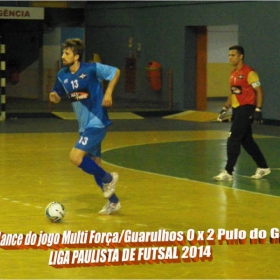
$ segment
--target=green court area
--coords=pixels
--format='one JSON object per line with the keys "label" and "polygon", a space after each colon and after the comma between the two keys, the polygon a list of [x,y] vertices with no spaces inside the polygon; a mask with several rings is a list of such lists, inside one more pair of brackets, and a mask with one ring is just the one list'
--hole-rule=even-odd
{"label": "green court area", "polygon": [[254,180],[249,177],[255,173],[256,168],[255,164],[249,155],[242,149],[234,173],[234,181],[228,182],[215,182],[212,177],[216,175],[224,168],[226,161],[226,140],[200,140],[173,142],[169,142],[150,144],[130,146],[105,151],[102,155],[103,160],[110,163],[127,168],[165,175],[174,177],[213,184],[213,186],[222,186],[270,195],[276,196],[280,196],[280,162],[279,158],[280,152],[280,138],[269,137],[267,138],[257,138],[256,141],[258,143],[266,158],[269,166],[272,170],[272,173],[260,180]]}

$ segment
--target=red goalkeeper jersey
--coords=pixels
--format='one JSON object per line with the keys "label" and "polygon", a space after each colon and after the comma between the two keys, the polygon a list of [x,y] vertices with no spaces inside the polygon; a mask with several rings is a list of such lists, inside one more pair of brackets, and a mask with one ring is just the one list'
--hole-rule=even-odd
{"label": "red goalkeeper jersey", "polygon": [[235,108],[239,106],[250,104],[251,105],[255,105],[256,103],[256,94],[254,88],[260,86],[259,76],[258,75],[252,68],[247,65],[243,65],[243,66],[240,70],[236,71],[234,68],[231,73],[230,80],[230,84],[232,96],[232,107]]}

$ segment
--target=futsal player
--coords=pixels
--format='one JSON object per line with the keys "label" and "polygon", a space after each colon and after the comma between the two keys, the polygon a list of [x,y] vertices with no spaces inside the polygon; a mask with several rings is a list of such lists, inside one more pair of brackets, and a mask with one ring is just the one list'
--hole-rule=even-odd
{"label": "futsal player", "polygon": [[[73,38],[65,41],[63,45],[62,62],[65,67],[58,72],[56,81],[52,90],[49,96],[50,102],[59,103],[63,95],[67,95],[70,101],[78,121],[80,137],[75,144],[70,153],[70,161],[84,172],[94,176],[96,182],[103,192],[103,197],[109,200],[99,212],[99,214],[108,215],[120,209],[121,205],[119,200],[115,193],[116,185],[118,178],[118,174],[114,172],[110,173],[101,168],[101,144],[107,132],[107,128],[111,123],[108,116],[106,107],[111,107],[113,103],[112,98],[112,94],[120,76],[120,70],[115,67],[98,63],[88,63],[82,62],[82,58],[84,50],[84,43],[79,39]],[[110,81],[104,94],[101,82],[104,80]]]}
{"label": "futsal player", "polygon": [[252,129],[251,124],[253,120],[257,123],[261,123],[263,122],[262,118],[263,90],[257,73],[249,66],[244,63],[244,47],[237,45],[229,48],[229,59],[230,63],[234,68],[231,73],[230,78],[230,87],[231,91],[226,102],[219,115],[217,120],[222,121],[226,114],[228,109],[232,106],[232,123],[229,137],[227,141],[227,162],[224,170],[218,175],[214,177],[215,180],[220,181],[229,181],[233,180],[233,175],[234,167],[240,154],[242,146],[245,150],[253,159],[257,166],[256,173],[250,177],[253,179],[260,179],[272,172],[268,166],[265,158],[257,144],[254,140],[252,134]]}

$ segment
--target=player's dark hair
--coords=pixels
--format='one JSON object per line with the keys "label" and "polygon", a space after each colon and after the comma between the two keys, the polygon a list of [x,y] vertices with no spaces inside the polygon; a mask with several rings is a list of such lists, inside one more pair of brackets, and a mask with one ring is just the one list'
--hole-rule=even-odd
{"label": "player's dark hair", "polygon": [[83,60],[82,59],[83,54],[84,50],[84,45],[83,41],[77,38],[69,38],[71,39],[67,39],[62,45],[63,49],[65,49],[70,48],[73,52],[75,55],[79,55],[79,61]]}
{"label": "player's dark hair", "polygon": [[238,45],[233,45],[235,46],[232,46],[228,49],[231,50],[236,50],[239,54],[243,55],[243,59],[244,61],[245,53],[244,48],[242,46]]}

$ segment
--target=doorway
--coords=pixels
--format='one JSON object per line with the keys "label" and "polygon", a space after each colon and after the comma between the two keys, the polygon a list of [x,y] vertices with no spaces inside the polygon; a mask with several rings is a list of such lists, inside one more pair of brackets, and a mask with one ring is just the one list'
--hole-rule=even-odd
{"label": "doorway", "polygon": [[220,109],[220,104],[224,103],[225,99],[228,95],[228,77],[231,67],[228,62],[228,48],[232,45],[238,44],[238,25],[229,25],[227,26],[187,26],[185,29],[185,54],[184,93],[184,109],[206,111],[206,110],[215,112]]}
{"label": "doorway", "polygon": [[207,26],[195,26],[193,27],[186,27],[185,30],[185,86],[184,107],[187,109],[192,109],[199,110],[203,111],[207,109],[207,68],[206,70],[207,62]]}
{"label": "doorway", "polygon": [[228,49],[230,46],[238,44],[238,25],[227,25],[225,26],[208,26],[207,29],[208,38],[207,49],[207,110],[214,112],[219,112],[224,104],[227,97],[229,93],[229,74],[232,68],[228,60]]}

